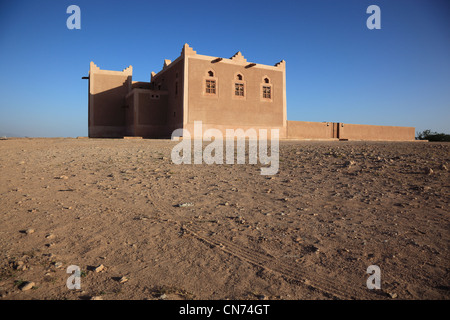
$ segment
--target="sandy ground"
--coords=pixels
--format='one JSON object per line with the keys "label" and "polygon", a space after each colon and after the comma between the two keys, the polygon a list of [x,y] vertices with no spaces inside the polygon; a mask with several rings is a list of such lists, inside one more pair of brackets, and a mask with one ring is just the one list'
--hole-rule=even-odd
{"label": "sandy ground", "polygon": [[[449,254],[449,181],[450,144],[426,143],[336,142],[282,142],[280,146],[280,171],[274,176],[260,175],[260,165],[174,165],[169,154],[176,142],[160,140],[25,139],[0,140],[0,298],[5,299],[201,299],[450,299]],[[81,270],[81,290],[69,290],[66,286],[68,265],[77,265]],[[381,269],[381,290],[367,290],[367,267],[375,264]],[[23,290],[26,282],[34,282],[29,290]],[[104,265],[103,270],[96,272],[94,268]]]}

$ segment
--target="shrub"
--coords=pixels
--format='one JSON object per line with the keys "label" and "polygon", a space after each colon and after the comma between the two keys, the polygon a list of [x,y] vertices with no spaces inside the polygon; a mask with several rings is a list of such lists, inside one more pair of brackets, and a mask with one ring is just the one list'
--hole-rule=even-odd
{"label": "shrub", "polygon": [[438,141],[443,142],[441,141],[450,142],[450,135],[448,134],[443,133],[431,132],[432,131],[428,129],[417,134],[416,140],[423,140],[434,141]]}

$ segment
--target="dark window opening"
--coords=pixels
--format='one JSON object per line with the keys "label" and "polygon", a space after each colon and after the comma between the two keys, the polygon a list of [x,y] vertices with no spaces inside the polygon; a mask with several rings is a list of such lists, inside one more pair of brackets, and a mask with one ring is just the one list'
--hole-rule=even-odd
{"label": "dark window opening", "polygon": [[206,93],[213,94],[217,93],[216,92],[216,81],[214,80],[206,80]]}
{"label": "dark window opening", "polygon": [[212,71],[208,71],[208,75],[211,77],[214,77],[214,73]]}
{"label": "dark window opening", "polygon": [[269,79],[267,77],[266,79],[265,77],[264,82],[268,84],[269,83]]}
{"label": "dark window opening", "polygon": [[263,98],[270,99],[271,99],[271,87],[269,86],[263,86]]}
{"label": "dark window opening", "polygon": [[244,94],[244,84],[236,83],[235,84],[235,96],[242,96],[243,98]]}

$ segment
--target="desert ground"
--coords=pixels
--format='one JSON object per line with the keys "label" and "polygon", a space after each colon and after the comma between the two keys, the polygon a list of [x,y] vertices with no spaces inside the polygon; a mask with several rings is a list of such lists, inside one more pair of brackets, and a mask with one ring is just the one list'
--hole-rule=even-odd
{"label": "desert ground", "polygon": [[[450,144],[415,142],[280,141],[280,168],[275,176],[260,175],[260,164],[209,165],[205,164],[173,164],[170,151],[178,143],[169,140],[44,138],[18,138],[0,141],[0,299],[7,300],[51,299],[98,299],[109,300],[138,299],[250,299],[254,300],[353,299],[450,299],[449,252],[450,236],[449,213],[449,180]],[[381,273],[381,289],[369,290],[366,285],[369,265],[379,266]],[[81,289],[68,289],[66,282],[71,275],[66,270],[71,265],[79,266]]]}

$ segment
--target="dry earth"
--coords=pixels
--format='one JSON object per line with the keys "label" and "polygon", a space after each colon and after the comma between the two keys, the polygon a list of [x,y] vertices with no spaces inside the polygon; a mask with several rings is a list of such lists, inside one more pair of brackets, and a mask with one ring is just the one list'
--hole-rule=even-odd
{"label": "dry earth", "polygon": [[[159,299],[449,299],[449,176],[448,169],[450,144],[424,143],[341,142],[280,142],[280,171],[274,176],[260,176],[260,165],[174,165],[169,154],[176,142],[157,140],[25,139],[0,140],[0,255],[0,297],[4,299]],[[81,270],[81,290],[69,290],[66,286],[68,265],[78,265]],[[375,264],[381,268],[381,290],[367,290],[367,267]],[[99,273],[94,270],[99,264],[105,267]]]}

